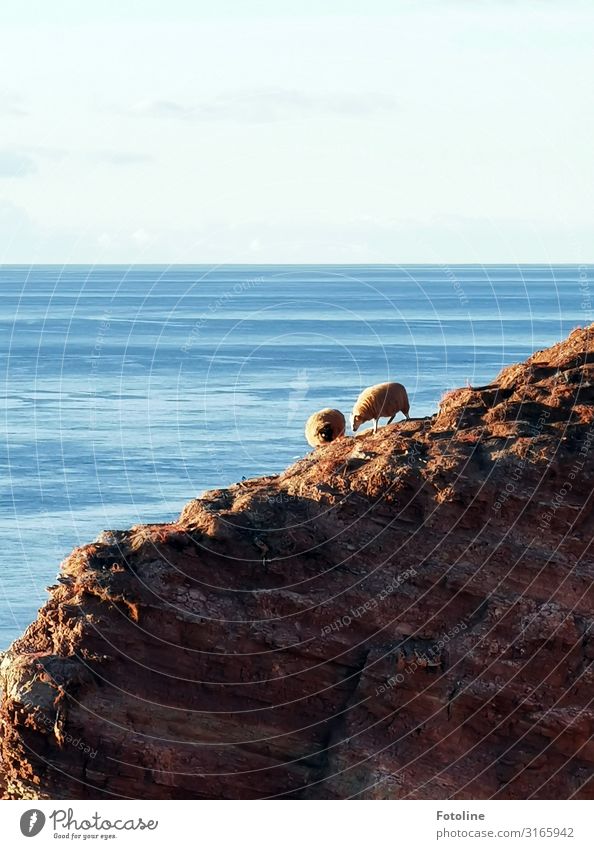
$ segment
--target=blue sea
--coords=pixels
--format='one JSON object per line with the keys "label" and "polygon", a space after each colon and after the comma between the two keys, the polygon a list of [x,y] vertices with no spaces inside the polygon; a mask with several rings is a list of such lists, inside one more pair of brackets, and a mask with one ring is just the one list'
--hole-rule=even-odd
{"label": "blue sea", "polygon": [[323,266],[0,266],[0,316],[3,428],[0,444],[1,489],[0,548],[0,649],[6,647],[33,619],[64,556],[75,546],[93,540],[101,530],[175,518],[186,501],[206,490],[250,477],[278,472],[308,451],[302,425],[313,410],[332,405],[348,412],[362,387],[388,379],[405,383],[411,400],[411,415],[431,414],[444,390],[460,385],[488,383],[503,366],[523,359],[592,320],[589,287],[593,266]]}

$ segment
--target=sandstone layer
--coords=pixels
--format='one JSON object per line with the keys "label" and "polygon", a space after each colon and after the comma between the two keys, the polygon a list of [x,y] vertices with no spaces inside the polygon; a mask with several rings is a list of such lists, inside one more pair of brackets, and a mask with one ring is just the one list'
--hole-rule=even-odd
{"label": "sandstone layer", "polygon": [[395,424],[318,448],[280,475],[244,481],[192,500],[175,523],[104,532],[95,542],[75,550],[62,564],[58,581],[33,625],[7,651],[0,666],[0,770],[6,798],[507,798],[592,798],[594,794],[594,664],[593,614],[594,326],[574,331],[566,341],[500,373],[491,385],[448,392],[434,417]]}

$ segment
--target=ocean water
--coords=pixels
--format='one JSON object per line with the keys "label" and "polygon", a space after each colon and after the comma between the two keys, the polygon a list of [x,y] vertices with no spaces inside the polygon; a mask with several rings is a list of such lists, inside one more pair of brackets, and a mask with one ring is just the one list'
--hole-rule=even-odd
{"label": "ocean water", "polygon": [[501,368],[563,338],[574,327],[592,321],[589,287],[593,266],[495,266],[176,266],[170,267],[0,266],[0,318],[2,390],[0,553],[0,648],[5,648],[35,616],[62,558],[76,545],[92,540],[103,529],[174,518],[187,500],[210,488],[230,484],[242,478],[278,472],[308,451],[302,428],[310,412],[331,405],[348,412],[361,388],[383,380],[398,380],[408,386],[412,416],[433,413],[444,390],[460,385],[488,383]]}

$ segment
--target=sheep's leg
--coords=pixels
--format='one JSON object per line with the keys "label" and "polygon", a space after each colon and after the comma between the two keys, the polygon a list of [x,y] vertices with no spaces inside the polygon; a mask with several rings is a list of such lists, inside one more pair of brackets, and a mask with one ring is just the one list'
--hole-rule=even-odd
{"label": "sheep's leg", "polygon": [[389,425],[393,420],[396,414],[395,412],[388,420],[386,424],[387,425]]}
{"label": "sheep's leg", "polygon": [[378,426],[379,420],[377,417],[374,421],[374,427],[373,432],[376,433],[377,433]]}

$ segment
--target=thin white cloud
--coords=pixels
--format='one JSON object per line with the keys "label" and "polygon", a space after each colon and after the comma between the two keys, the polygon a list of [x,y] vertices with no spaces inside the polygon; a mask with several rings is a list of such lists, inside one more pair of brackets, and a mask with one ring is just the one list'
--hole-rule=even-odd
{"label": "thin white cloud", "polygon": [[147,244],[150,240],[150,235],[144,228],[140,227],[130,235],[133,242],[139,246],[143,246]]}
{"label": "thin white cloud", "polygon": [[280,88],[262,88],[224,93],[195,104],[186,104],[171,100],[154,100],[142,101],[134,105],[133,112],[154,117],[199,121],[231,121],[251,123],[259,123],[283,120],[300,115],[328,115],[348,117],[359,117],[394,111],[399,107],[396,98],[376,92],[347,92],[319,93]]}
{"label": "thin white cloud", "polygon": [[131,166],[145,164],[152,161],[152,157],[146,154],[133,152],[121,151],[100,151],[89,154],[89,157],[98,162],[118,166]]}
{"label": "thin white cloud", "polygon": [[162,117],[179,117],[183,118],[188,117],[191,112],[189,108],[177,102],[169,100],[144,100],[137,103],[132,107],[132,111],[139,114],[151,114]]}
{"label": "thin white cloud", "polygon": [[106,250],[112,247],[114,242],[113,238],[108,232],[103,232],[98,235],[97,239],[97,243],[100,248]]}
{"label": "thin white cloud", "polygon": [[37,166],[33,158],[28,154],[17,150],[5,149],[0,151],[0,178],[19,178],[26,177],[37,172]]}
{"label": "thin white cloud", "polygon": [[152,162],[154,158],[147,154],[131,151],[98,150],[84,151],[74,151],[52,146],[29,145],[9,150],[5,149],[5,153],[17,158],[28,158],[34,164],[36,159],[54,162],[60,162],[68,159],[117,166],[132,166]]}
{"label": "thin white cloud", "polygon": [[0,91],[0,115],[7,117],[24,117],[29,114],[24,107],[22,98],[15,94],[8,92]]}

